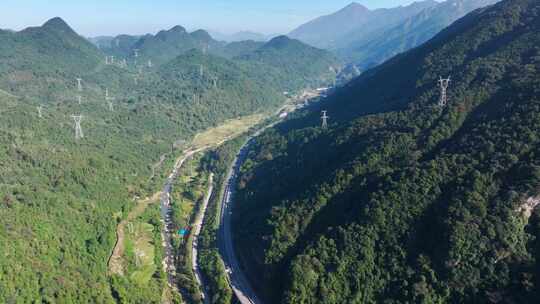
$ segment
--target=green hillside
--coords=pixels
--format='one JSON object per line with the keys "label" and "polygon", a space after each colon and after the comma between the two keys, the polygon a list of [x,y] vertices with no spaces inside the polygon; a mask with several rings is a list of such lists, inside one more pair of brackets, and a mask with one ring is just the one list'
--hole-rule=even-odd
{"label": "green hillside", "polygon": [[[532,0],[505,0],[488,9],[475,12],[458,21],[421,47],[397,57],[359,78],[322,103],[267,132],[258,139],[242,169],[234,214],[235,241],[251,280],[268,303],[536,303],[540,286],[539,249],[540,213],[535,209],[540,189],[540,77],[540,2]],[[452,75],[448,107],[438,107],[437,77]],[[320,112],[327,109],[331,123],[328,131],[320,128]]]}
{"label": "green hillside", "polygon": [[240,64],[217,56],[205,55],[197,50],[191,50],[171,61],[166,65],[160,67],[153,82],[147,84],[161,101],[173,103],[176,107],[189,108],[189,112],[200,117],[219,117],[225,115],[229,118],[236,117],[246,113],[252,113],[262,109],[279,106],[283,99],[280,89],[265,81],[269,78],[261,73],[257,75],[252,73],[250,69]]}
{"label": "green hillside", "polygon": [[[166,278],[160,266],[145,284],[132,277],[111,276],[107,275],[107,262],[116,241],[115,231],[117,222],[123,219],[134,206],[136,197],[145,197],[161,187],[166,172],[158,172],[152,180],[152,165],[158,162],[161,155],[170,153],[172,143],[182,140],[189,140],[198,132],[238,116],[274,110],[284,101],[282,83],[283,73],[275,67],[267,74],[259,62],[233,61],[188,48],[181,56],[175,55],[167,64],[139,69],[130,61],[126,68],[117,63],[105,65],[105,53],[77,34],[62,19],[56,18],[41,26],[17,32],[0,31],[0,198],[0,257],[0,303],[160,303]],[[146,229],[159,239],[161,224],[157,210],[150,209],[143,216]],[[84,138],[77,141],[74,137],[73,115],[81,114]],[[113,99],[113,111],[109,110],[105,97],[106,89]],[[161,252],[156,249],[154,265],[161,265]],[[83,90],[79,93],[76,80],[83,78]],[[196,39],[206,39],[203,32],[195,32]],[[43,105],[41,119],[36,108]],[[82,95],[82,104],[77,103],[77,95]],[[174,151],[167,163],[181,151]]]}
{"label": "green hillside", "polygon": [[124,35],[119,35],[115,37],[98,37],[90,39],[91,42],[95,44],[98,48],[109,55],[114,56],[120,60],[124,58],[128,59],[134,57],[134,46],[141,38],[140,36]]}
{"label": "green hillside", "polygon": [[249,40],[245,41],[241,41],[228,43],[221,51],[221,55],[226,58],[231,58],[238,57],[249,54],[264,46],[264,42]]}
{"label": "green hillside", "polygon": [[101,56],[97,48],[85,39],[77,34],[63,21],[59,17],[49,21],[40,27],[29,28],[19,32],[0,31],[0,80],[0,88],[16,95],[38,95],[44,97],[61,88],[66,89],[68,80],[73,87],[76,77],[81,77],[81,73],[93,72],[101,61]]}
{"label": "green hillside", "polygon": [[157,64],[163,64],[193,49],[203,50],[210,52],[221,48],[223,44],[212,39],[209,34],[202,30],[189,33],[181,26],[176,26],[168,30],[161,31],[155,35],[147,35],[143,37],[133,45],[133,49],[138,49],[142,59],[151,59]]}
{"label": "green hillside", "polygon": [[237,57],[237,60],[259,63],[278,70],[283,80],[283,85],[291,90],[308,86],[314,87],[331,83],[338,73],[341,67],[340,61],[329,52],[308,46],[297,40],[291,39],[285,36],[280,36],[271,40],[258,49],[250,53]]}
{"label": "green hillside", "polygon": [[[80,141],[74,141],[73,121],[70,115],[80,110],[70,106],[48,106],[43,109],[43,118],[38,118],[36,103],[2,96],[0,116],[0,195],[0,215],[2,219],[0,230],[0,253],[3,257],[0,262],[0,301],[7,303],[57,302],[72,303],[115,303],[107,272],[107,261],[115,241],[116,217],[122,217],[133,205],[133,196],[146,196],[154,187],[147,181],[151,173],[150,164],[158,160],[158,155],[170,150],[170,138],[189,135],[180,124],[167,120],[164,112],[157,114],[161,122],[150,126],[147,114],[125,115],[131,112],[126,109],[117,109],[115,114],[109,114],[103,106],[86,105],[82,126],[86,138]],[[133,298],[147,299],[146,303],[157,296],[164,283],[162,274],[157,273],[156,280],[138,289]],[[142,124],[147,125],[145,129],[137,127]],[[153,122],[156,117],[149,117]]]}

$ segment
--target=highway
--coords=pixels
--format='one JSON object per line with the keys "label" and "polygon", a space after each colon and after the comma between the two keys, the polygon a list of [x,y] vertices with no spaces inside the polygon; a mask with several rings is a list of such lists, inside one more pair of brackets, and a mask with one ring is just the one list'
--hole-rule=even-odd
{"label": "highway", "polygon": [[227,277],[230,285],[235,295],[241,304],[263,304],[263,301],[258,298],[255,292],[241,268],[234,249],[231,227],[231,220],[234,198],[235,187],[240,167],[246,159],[248,150],[253,143],[254,138],[258,136],[267,129],[272,127],[284,120],[288,115],[290,110],[292,112],[303,108],[307,105],[309,98],[304,98],[306,102],[295,106],[291,109],[287,110],[287,105],[276,111],[275,116],[280,119],[263,127],[250,136],[241,148],[234,160],[229,170],[223,186],[223,191],[220,214],[220,224],[218,234],[218,245],[220,254],[225,264]]}
{"label": "highway", "polygon": [[[263,304],[263,301],[259,299],[241,268],[235,253],[232,237],[231,224],[231,220],[235,190],[239,169],[246,159],[248,150],[253,143],[254,138],[258,136],[267,129],[273,127],[287,117],[288,112],[283,112],[286,107],[282,107],[274,114],[281,119],[263,127],[249,137],[238,153],[230,168],[223,187],[223,192],[220,219],[220,225],[218,235],[218,242],[219,250],[225,265],[229,283],[235,295],[241,304]],[[304,104],[294,107],[293,111],[304,108],[306,104]]]}
{"label": "highway", "polygon": [[252,142],[251,138],[241,149],[234,161],[232,166],[229,171],[225,184],[223,195],[221,214],[221,219],[218,239],[220,251],[226,267],[230,285],[240,303],[245,304],[261,304],[263,303],[256,295],[254,291],[239,265],[234,249],[231,230],[231,224],[232,206],[234,195],[234,185],[236,184],[239,168],[245,160],[249,146]]}
{"label": "highway", "polygon": [[248,139],[241,148],[231,166],[224,184],[221,208],[220,221],[220,225],[218,235],[218,242],[219,250],[225,265],[230,286],[241,304],[264,304],[257,296],[242,270],[236,256],[232,239],[231,220],[235,188],[240,167],[246,159],[248,150],[253,142],[254,138],[261,134],[265,130],[274,126],[282,120],[279,120],[260,129],[252,135]]}

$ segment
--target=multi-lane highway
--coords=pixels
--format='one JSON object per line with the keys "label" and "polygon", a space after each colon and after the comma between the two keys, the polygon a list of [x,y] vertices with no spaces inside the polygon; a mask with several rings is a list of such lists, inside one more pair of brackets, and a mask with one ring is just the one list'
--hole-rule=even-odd
{"label": "multi-lane highway", "polygon": [[226,267],[230,285],[241,304],[258,304],[262,303],[256,295],[252,287],[241,269],[234,250],[231,229],[231,224],[232,206],[234,195],[234,187],[238,175],[238,171],[240,167],[245,160],[248,148],[252,141],[250,139],[242,148],[238,154],[232,166],[229,171],[225,184],[222,203],[220,228],[219,233],[219,243],[220,251]]}
{"label": "multi-lane highway", "polygon": [[[220,225],[218,239],[220,253],[224,261],[230,285],[234,293],[241,304],[263,304],[262,300],[258,298],[255,292],[241,268],[234,249],[231,227],[231,220],[235,190],[239,169],[246,159],[248,151],[253,142],[254,138],[258,136],[267,129],[272,127],[287,117],[288,112],[285,112],[285,106],[277,111],[275,115],[280,118],[275,122],[267,125],[260,129],[252,135],[241,148],[229,170],[223,189],[223,194],[221,210]],[[305,105],[304,103],[294,107],[291,111],[302,109]]]}

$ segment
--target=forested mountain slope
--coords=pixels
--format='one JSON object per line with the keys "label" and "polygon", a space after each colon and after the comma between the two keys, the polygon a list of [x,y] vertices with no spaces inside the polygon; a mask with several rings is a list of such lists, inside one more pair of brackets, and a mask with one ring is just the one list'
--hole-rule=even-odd
{"label": "forested mountain slope", "polygon": [[105,36],[92,38],[88,39],[101,50],[109,55],[117,56],[115,57],[120,60],[123,58],[129,58],[135,55],[133,50],[134,46],[141,38],[141,36],[125,35],[119,35],[115,37]]}
{"label": "forested mountain slope", "polygon": [[[534,0],[505,0],[489,8],[469,14],[422,46],[395,58],[359,78],[311,111],[290,120],[265,133],[258,139],[242,169],[234,215],[235,240],[242,260],[261,295],[270,303],[534,303],[538,300],[540,284],[540,244],[540,212],[534,208],[539,203],[540,187],[540,3]],[[448,106],[439,108],[438,76],[452,76]],[[329,130],[320,129],[320,109],[326,109],[331,118]]]}
{"label": "forested mountain slope", "polygon": [[0,31],[0,81],[2,89],[17,94],[24,90],[27,94],[38,94],[46,97],[50,91],[66,85],[65,79],[75,83],[75,78],[80,76],[81,71],[93,71],[101,60],[101,56],[96,47],[75,32],[60,18],[54,18],[47,22],[43,26],[30,28],[18,32]]}
{"label": "forested mountain slope", "polygon": [[[172,65],[173,69],[178,67],[178,61],[174,62],[176,58],[191,54],[196,50],[210,57],[222,57],[229,60],[228,64],[232,67],[244,66],[243,71],[248,70],[258,81],[266,77],[262,83],[279,91],[294,91],[308,87],[315,87],[323,85],[329,85],[340,71],[342,64],[334,55],[329,52],[309,46],[297,40],[290,39],[285,36],[279,36],[268,42],[245,41],[226,43],[215,41],[205,30],[200,30],[189,33],[181,26],[177,26],[167,31],[162,31],[155,35],[145,35],[136,42],[132,42],[133,36],[121,35],[113,39],[110,48],[101,48],[109,55],[122,56],[126,57],[130,65],[146,67],[149,60],[156,66]],[[161,70],[171,70],[171,68],[165,68]],[[136,50],[139,56],[135,58]]]}
{"label": "forested mountain slope", "polygon": [[[153,191],[152,183],[147,182],[151,173],[150,164],[156,162],[160,154],[170,151],[170,138],[187,138],[191,134],[184,121],[170,121],[166,114],[182,112],[166,106],[153,106],[153,113],[145,113],[149,105],[135,107],[132,111],[117,108],[113,114],[97,103],[84,105],[82,127],[86,138],[75,142],[72,115],[82,110],[76,105],[46,106],[40,119],[36,109],[37,103],[30,100],[0,96],[0,196],[0,216],[2,220],[0,227],[0,274],[0,302],[7,303],[57,302],[88,303],[115,303],[113,294],[119,285],[112,287],[107,272],[107,260],[115,243],[116,220],[133,207],[133,196],[146,196]],[[165,283],[165,276],[157,271],[156,279],[144,286],[135,286],[131,291],[133,299],[140,299],[151,304],[155,298],[160,299],[160,293]]]}
{"label": "forested mountain slope", "polygon": [[213,40],[211,36],[207,32],[200,30],[190,33],[186,31],[186,29],[180,26],[176,26],[170,29],[158,32],[156,35],[145,35],[133,45],[133,49],[138,49],[140,54],[143,59],[149,59],[153,60],[155,64],[163,64],[192,49],[204,50],[208,52],[212,52],[216,51],[224,46],[224,43]]}
{"label": "forested mountain slope", "polygon": [[[315,87],[335,78],[341,68],[341,62],[333,55],[330,52],[309,46],[297,40],[288,38],[287,36],[277,36],[253,52],[234,58],[247,63],[257,63],[262,64],[261,71],[267,66],[274,70],[274,73],[278,73],[285,82],[280,86],[286,86],[290,91],[303,85]],[[268,73],[272,71],[264,71],[264,73]]]}
{"label": "forested mountain slope", "polygon": [[246,41],[231,42],[226,45],[221,51],[221,56],[228,58],[232,58],[237,57],[251,53],[262,47],[265,43],[260,41],[248,40],[244,40]]}

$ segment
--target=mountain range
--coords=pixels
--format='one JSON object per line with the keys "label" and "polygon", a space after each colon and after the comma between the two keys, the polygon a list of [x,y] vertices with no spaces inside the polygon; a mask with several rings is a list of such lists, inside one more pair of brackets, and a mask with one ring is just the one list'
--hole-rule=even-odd
{"label": "mountain range", "polygon": [[414,16],[426,8],[436,5],[437,1],[427,0],[426,1],[416,2],[408,6],[404,6],[388,9],[382,9],[370,10],[366,7],[360,4],[354,2],[335,13],[325,16],[320,17],[305,24],[292,31],[289,36],[300,40],[320,48],[331,49],[338,49],[357,37],[368,33],[380,31],[385,28],[389,28],[400,23],[400,21],[408,17]]}
{"label": "mountain range", "polygon": [[[540,289],[540,211],[537,207],[540,202],[540,79],[540,2],[533,0],[503,0],[497,4],[471,12],[418,47],[403,53],[364,73],[326,99],[263,134],[256,139],[241,170],[233,215],[237,252],[260,296],[269,303],[536,303]],[[446,105],[440,105],[441,91],[438,81],[441,76],[451,76]],[[328,128],[321,127],[321,110],[330,117]]]}
{"label": "mountain range", "polygon": [[497,0],[448,0],[440,3],[432,0],[426,0],[395,8],[370,10],[360,4],[354,3],[333,14],[316,19],[292,31],[289,36],[295,38],[312,45],[333,51],[346,61],[355,64],[363,70],[374,66],[400,53],[422,44],[447,26],[471,11],[497,2]]}
{"label": "mountain range", "polygon": [[219,41],[232,42],[237,42],[242,41],[251,40],[259,42],[264,42],[279,35],[267,35],[255,32],[249,31],[242,31],[231,34],[225,34],[215,31],[209,31],[210,35],[215,39]]}

